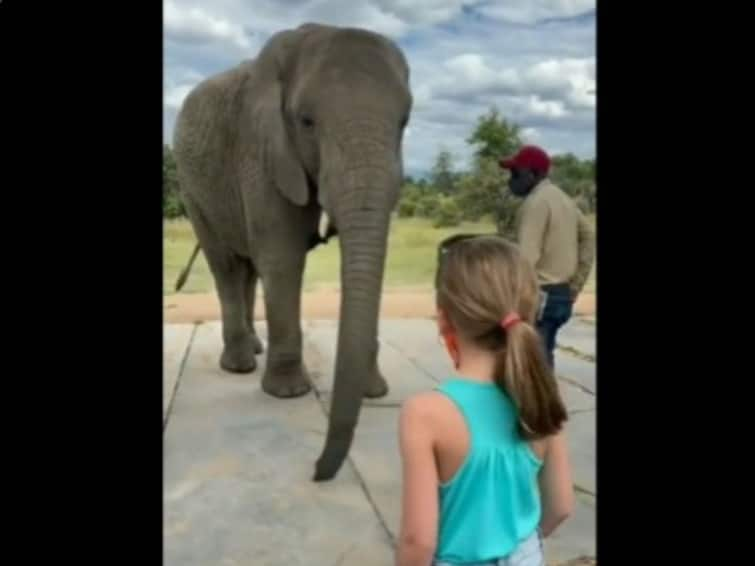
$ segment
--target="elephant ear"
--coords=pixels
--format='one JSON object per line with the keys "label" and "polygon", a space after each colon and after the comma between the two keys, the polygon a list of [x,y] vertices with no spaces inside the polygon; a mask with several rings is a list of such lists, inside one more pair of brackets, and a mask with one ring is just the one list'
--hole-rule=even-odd
{"label": "elephant ear", "polygon": [[273,36],[257,58],[257,78],[262,94],[258,102],[256,109],[260,147],[262,151],[262,162],[266,172],[283,195],[296,205],[303,206],[307,204],[309,197],[309,191],[306,174],[287,130],[284,117],[284,107],[285,85],[290,74],[291,61],[303,33],[299,31],[283,31]]}
{"label": "elephant ear", "polygon": [[260,111],[261,133],[264,169],[278,189],[289,200],[300,207],[308,204],[309,190],[305,171],[299,159],[294,146],[289,137],[283,116],[281,105],[281,89],[279,85],[269,85],[267,95],[271,100],[271,104],[264,104]]}

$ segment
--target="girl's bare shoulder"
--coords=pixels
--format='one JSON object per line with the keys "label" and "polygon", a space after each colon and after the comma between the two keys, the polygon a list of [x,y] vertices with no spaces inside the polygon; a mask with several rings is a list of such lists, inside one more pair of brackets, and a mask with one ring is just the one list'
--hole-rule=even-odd
{"label": "girl's bare shoulder", "polygon": [[450,412],[455,411],[455,407],[452,401],[445,395],[438,391],[433,390],[414,394],[409,397],[402,403],[401,408],[402,418],[407,418],[419,420],[430,423],[434,422],[438,419],[443,419]]}
{"label": "girl's bare shoulder", "polygon": [[402,411],[417,412],[422,413],[431,412],[439,408],[446,407],[450,401],[447,396],[436,390],[431,390],[413,394],[403,401],[401,405]]}

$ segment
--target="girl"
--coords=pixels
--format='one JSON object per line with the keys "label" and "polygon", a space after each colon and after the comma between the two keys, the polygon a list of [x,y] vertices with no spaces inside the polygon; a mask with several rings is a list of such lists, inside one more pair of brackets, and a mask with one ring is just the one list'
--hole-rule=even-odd
{"label": "girl", "polygon": [[457,373],[434,390],[408,399],[402,407],[399,430],[403,475],[402,525],[397,551],[397,566],[483,566],[543,566],[544,562],[541,538],[549,536],[572,511],[574,499],[566,445],[561,429],[568,417],[538,335],[533,325],[539,305],[536,275],[516,247],[498,236],[457,236],[440,244],[436,283],[439,330]]}

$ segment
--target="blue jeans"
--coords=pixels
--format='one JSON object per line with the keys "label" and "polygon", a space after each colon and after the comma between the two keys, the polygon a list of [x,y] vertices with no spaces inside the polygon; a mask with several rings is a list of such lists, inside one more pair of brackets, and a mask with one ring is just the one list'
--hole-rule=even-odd
{"label": "blue jeans", "polygon": [[569,285],[546,285],[541,288],[542,302],[536,325],[542,339],[550,366],[554,369],[554,352],[556,345],[556,337],[559,330],[572,316],[573,302]]}
{"label": "blue jeans", "polygon": [[[495,559],[482,562],[466,563],[463,566],[545,566],[545,561],[542,540],[537,530],[532,535],[519,544],[515,550],[505,558]],[[439,562],[435,561],[432,566],[462,566],[445,562]]]}

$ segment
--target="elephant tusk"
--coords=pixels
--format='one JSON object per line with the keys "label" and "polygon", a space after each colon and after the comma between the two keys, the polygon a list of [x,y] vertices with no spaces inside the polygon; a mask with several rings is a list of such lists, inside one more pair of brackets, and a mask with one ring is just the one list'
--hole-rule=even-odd
{"label": "elephant tusk", "polygon": [[329,218],[326,212],[323,211],[321,216],[319,225],[318,230],[318,234],[323,242],[326,240],[328,236]]}

